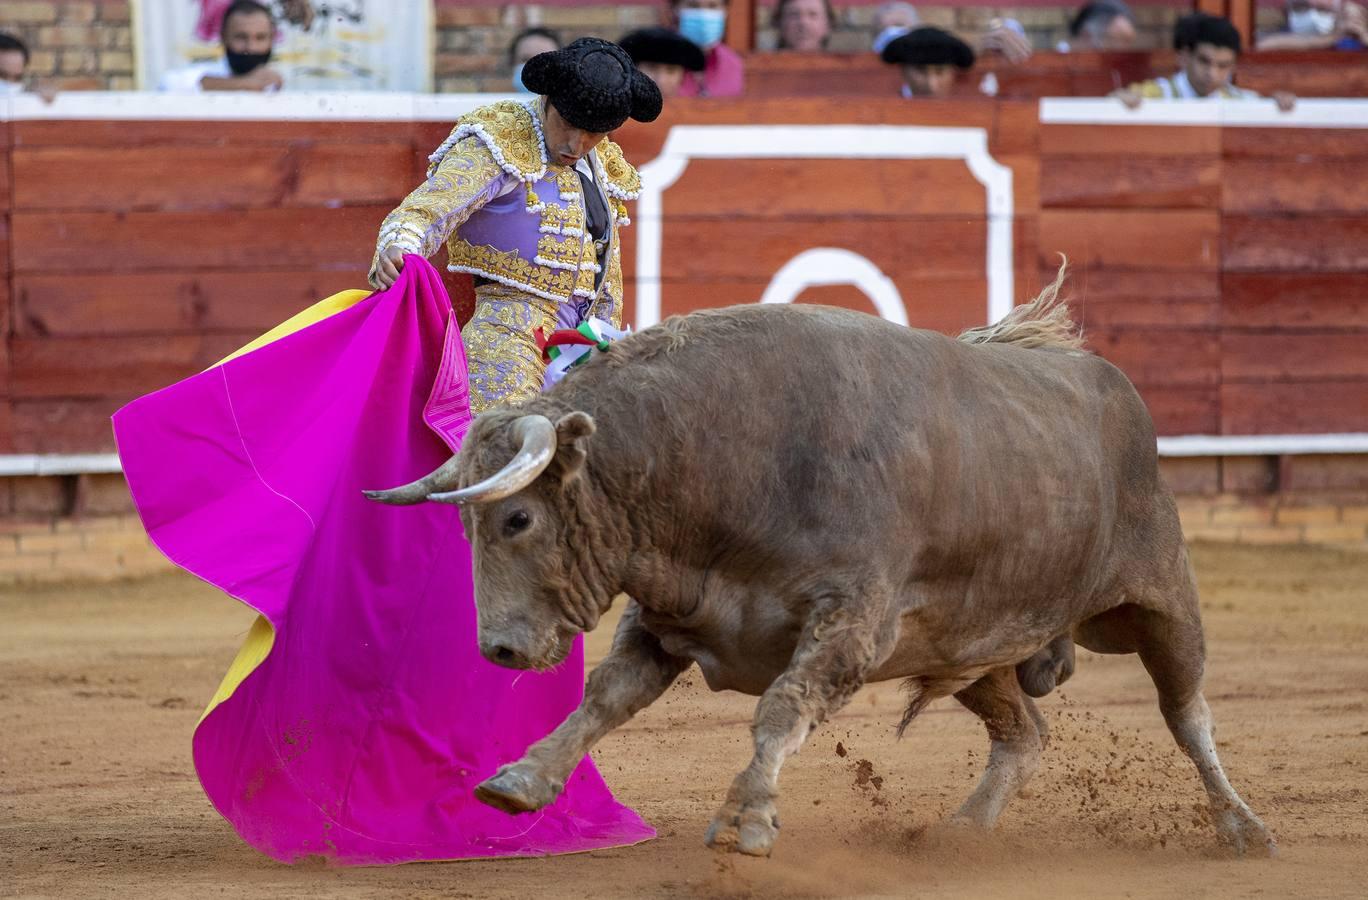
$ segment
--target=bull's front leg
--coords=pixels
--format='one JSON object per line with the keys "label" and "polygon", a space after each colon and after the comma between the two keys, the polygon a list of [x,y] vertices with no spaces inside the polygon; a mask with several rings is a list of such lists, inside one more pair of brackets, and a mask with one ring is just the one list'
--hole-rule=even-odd
{"label": "bull's front leg", "polygon": [[590,676],[581,705],[547,737],[532,746],[520,761],[501,767],[495,775],[478,785],[474,793],[480,801],[510,813],[534,811],[551,803],[560,795],[568,778],[583,757],[604,735],[621,725],[660,696],[692,662],[663,651],[657,639],[640,626],[638,604],[630,602],[616,632],[611,651]]}
{"label": "bull's front leg", "polygon": [[829,598],[815,606],[787,668],[765,691],[757,707],[752,728],[756,753],[748,767],[735,778],[724,802],[709,826],[705,840],[710,847],[758,856],[769,856],[778,833],[779,823],[776,807],[778,774],[785,760],[798,750],[816,725],[841,708],[863,684],[868,674],[887,658],[896,643],[897,628],[884,603],[872,598],[857,601]]}

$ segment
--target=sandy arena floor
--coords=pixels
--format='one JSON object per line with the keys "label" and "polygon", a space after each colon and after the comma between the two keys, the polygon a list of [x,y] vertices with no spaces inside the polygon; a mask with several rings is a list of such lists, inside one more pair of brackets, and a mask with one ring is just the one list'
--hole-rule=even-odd
{"label": "sandy arena floor", "polygon": [[[769,861],[717,856],[702,846],[702,832],[734,773],[748,758],[752,698],[707,693],[696,672],[595,752],[614,790],[658,828],[662,837],[643,846],[571,857],[351,870],[281,866],[249,850],[211,808],[192,776],[190,732],[250,621],[250,614],[210,589],[179,575],[112,586],[72,586],[0,594],[0,896],[180,898],[191,897],[730,897],[805,896],[1050,897],[1364,897],[1368,881],[1368,556],[1307,549],[1207,547],[1195,548],[1209,641],[1208,689],[1224,760],[1235,786],[1278,835],[1283,850],[1278,860],[1232,860],[1222,853],[1203,818],[1204,798],[1194,771],[1164,730],[1148,678],[1135,658],[1083,654],[1074,681],[1041,704],[1054,728],[1041,772],[991,835],[966,835],[934,824],[961,802],[979,776],[988,744],[978,721],[951,701],[937,702],[898,743],[893,736],[900,701],[895,684],[872,686],[818,732],[783,772],[783,836]],[[608,631],[591,638],[591,660],[606,651]]]}

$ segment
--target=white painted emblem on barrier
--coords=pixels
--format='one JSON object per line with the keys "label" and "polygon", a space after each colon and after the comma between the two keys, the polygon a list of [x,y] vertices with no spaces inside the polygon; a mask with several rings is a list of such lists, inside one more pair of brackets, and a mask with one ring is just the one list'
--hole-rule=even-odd
{"label": "white painted emblem on barrier", "polygon": [[775,274],[761,298],[760,303],[792,303],[808,286],[851,285],[862,291],[870,300],[881,317],[904,326],[909,324],[906,309],[900,294],[892,280],[867,258],[851,251],[837,248],[816,248],[802,252],[787,263]]}
{"label": "white painted emblem on barrier", "polygon": [[[951,127],[863,125],[745,125],[741,126],[678,126],[671,128],[660,156],[640,168],[643,186],[634,220],[638,226],[635,325],[641,329],[660,322],[663,193],[679,179],[692,159],[962,159],[986,191],[987,236],[986,269],[987,283],[986,322],[997,321],[1013,307],[1013,208],[1012,171],[989,156],[986,129]],[[848,266],[859,260],[867,265],[891,288],[893,284],[861,255],[851,252],[839,261],[847,270],[830,273],[843,279],[810,283],[852,283],[860,286],[874,283]],[[807,267],[806,252],[788,263],[779,274],[796,264]],[[896,304],[906,325],[906,311],[895,287]],[[880,300],[867,290],[882,315]],[[781,290],[771,284],[765,295]]]}

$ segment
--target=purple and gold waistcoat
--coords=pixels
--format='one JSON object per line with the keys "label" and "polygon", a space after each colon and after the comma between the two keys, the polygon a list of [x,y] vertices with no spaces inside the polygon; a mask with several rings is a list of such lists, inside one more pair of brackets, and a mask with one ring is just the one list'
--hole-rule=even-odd
{"label": "purple and gold waistcoat", "polygon": [[482,205],[448,238],[449,269],[473,274],[555,301],[598,298],[603,291],[620,307],[622,280],[618,226],[629,223],[625,203],[639,196],[640,178],[616,144],[605,138],[590,155],[597,185],[603,189],[609,216],[608,246],[600,262],[592,237],[586,233],[586,214],[580,179],[573,169],[548,166],[537,102],[500,101],[463,116],[449,138],[430,158],[429,174],[435,171],[447,153],[462,139],[474,138],[483,143],[500,167],[522,185]]}

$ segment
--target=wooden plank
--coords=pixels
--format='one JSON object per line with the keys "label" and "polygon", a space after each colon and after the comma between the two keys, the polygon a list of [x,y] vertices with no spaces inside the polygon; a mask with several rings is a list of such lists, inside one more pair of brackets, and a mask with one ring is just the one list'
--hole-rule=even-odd
{"label": "wooden plank", "polygon": [[[6,396],[0,396],[0,453],[9,454],[17,452],[15,441],[14,425],[12,403],[11,399]],[[0,514],[4,514],[3,498],[0,496]]]}
{"label": "wooden plank", "polygon": [[994,128],[990,137],[989,151],[996,158],[1003,155],[1014,156],[1025,155],[1038,156],[1040,139],[1039,106],[1038,101],[1000,100],[995,104]]}
{"label": "wooden plank", "polygon": [[1144,385],[1137,388],[1149,411],[1154,423],[1157,435],[1168,435],[1217,434],[1220,424],[1219,396],[1216,387],[1191,387]]}
{"label": "wooden plank", "polygon": [[135,396],[154,390],[205,369],[254,338],[256,331],[236,334],[121,336],[31,339],[14,337],[11,341],[11,396],[17,400]]}
{"label": "wooden plank", "polygon": [[814,247],[844,248],[865,256],[887,275],[896,280],[910,274],[953,276],[975,276],[984,272],[986,247],[986,220],[961,217],[939,218],[880,218],[863,216],[847,218],[752,218],[723,220],[691,218],[670,219],[663,227],[662,275],[678,279],[768,279],[801,251]]}
{"label": "wooden plank", "polygon": [[1221,130],[1222,153],[1227,158],[1248,156],[1261,157],[1350,157],[1361,158],[1368,154],[1362,129],[1342,128],[1268,128],[1234,127]]}
{"label": "wooden plank", "polygon": [[135,397],[131,395],[123,397],[26,401],[16,399],[11,402],[11,453],[90,453],[113,452],[115,448],[110,418],[117,409]]}
{"label": "wooden plank", "polygon": [[1235,157],[1225,161],[1221,195],[1221,208],[1236,213],[1285,213],[1289,212],[1332,213],[1359,213],[1368,208],[1368,132],[1360,135],[1365,147],[1365,155],[1361,157]]}
{"label": "wooden plank", "polygon": [[16,277],[16,333],[24,337],[264,331],[319,300],[345,289],[369,289],[360,266],[349,270],[249,270],[230,272],[179,272],[157,273],[21,275]]}
{"label": "wooden plank", "polygon": [[1361,432],[1365,426],[1363,410],[1368,409],[1368,380],[1333,380],[1286,383],[1232,383],[1221,385],[1221,434],[1339,433]]}
{"label": "wooden plank", "polygon": [[[986,319],[987,280],[980,276],[963,278],[909,277],[896,281],[911,326],[955,334],[966,328],[984,324]],[[768,283],[765,279],[695,280],[665,280],[661,286],[662,316],[681,314],[704,308],[715,308],[759,302]],[[809,287],[798,298],[799,302],[841,306],[875,314],[875,308],[867,296],[852,285]]]}
{"label": "wooden plank", "polygon": [[1094,208],[1117,207],[1167,209],[1199,208],[1212,209],[1219,207],[1222,186],[1220,158],[1212,156],[1137,156],[1122,157],[1101,156],[1052,156],[1045,159],[1041,171],[1041,205],[1045,208]]}
{"label": "wooden plank", "polygon": [[727,218],[810,216],[984,216],[987,204],[985,189],[962,160],[939,159],[859,161],[860,177],[851,178],[852,161],[844,159],[700,159],[692,161],[682,175],[664,194],[664,210],[671,221],[680,216]]}
{"label": "wooden plank", "polygon": [[[1221,297],[1221,273],[1214,271],[1164,271],[1074,267],[1071,262],[1068,293],[1083,302],[1140,300],[1153,301],[1219,301]],[[1043,261],[1040,270],[1042,277],[1053,278],[1055,268]]]}
{"label": "wooden plank", "polygon": [[1219,331],[1209,328],[1129,328],[1117,329],[1098,327],[1090,330],[1086,335],[1089,348],[1123,370],[1135,384],[1151,386],[1214,386],[1221,381],[1221,348]]}
{"label": "wooden plank", "polygon": [[1335,271],[1368,271],[1368,218],[1354,215],[1322,215],[1273,218],[1231,214],[1224,217],[1222,236],[1224,268],[1234,271],[1266,270]]}
{"label": "wooden plank", "polygon": [[1225,321],[1228,327],[1257,328],[1272,328],[1283,330],[1352,328],[1368,330],[1368,273],[1309,273],[1227,272],[1223,278],[1223,304]]}
{"label": "wooden plank", "polygon": [[43,274],[54,272],[128,272],[201,268],[259,269],[268,264],[285,268],[339,268],[363,276],[372,256],[379,225],[391,206],[352,206],[339,209],[264,209],[217,213],[200,212],[66,213],[15,213],[13,250],[16,272]]}
{"label": "wooden plank", "polygon": [[395,203],[411,190],[409,174],[410,147],[406,144],[373,144],[360,153],[352,145],[324,144],[309,146],[254,145],[229,149],[218,147],[57,148],[19,149],[12,155],[16,182],[15,207],[23,211],[52,210],[185,210],[254,207]]}
{"label": "wooden plank", "polygon": [[1054,253],[1063,252],[1079,267],[1089,268],[1097,266],[1155,270],[1178,269],[1213,270],[1219,265],[1221,226],[1219,214],[1213,211],[1094,210],[1065,210],[1043,209],[1039,216],[1041,266],[1049,266],[1054,260]]}
{"label": "wooden plank", "polygon": [[1040,151],[1043,156],[1107,156],[1112,157],[1151,156],[1171,157],[1180,156],[1220,156],[1222,148],[1222,128],[1202,126],[1086,125],[1048,124],[1040,126]]}
{"label": "wooden plank", "polygon": [[54,120],[19,120],[12,124],[15,147],[104,147],[125,148],[154,145],[184,146],[205,145],[229,148],[242,145],[281,144],[304,142],[339,142],[355,144],[411,142],[414,124],[402,122],[262,120],[146,121],[118,119],[104,120]]}
{"label": "wooden plank", "polygon": [[[1223,382],[1242,381],[1265,382],[1269,381],[1368,380],[1368,330],[1359,332],[1306,334],[1226,332],[1221,338],[1221,373]],[[1368,407],[1360,411],[1364,426],[1368,427]]]}

